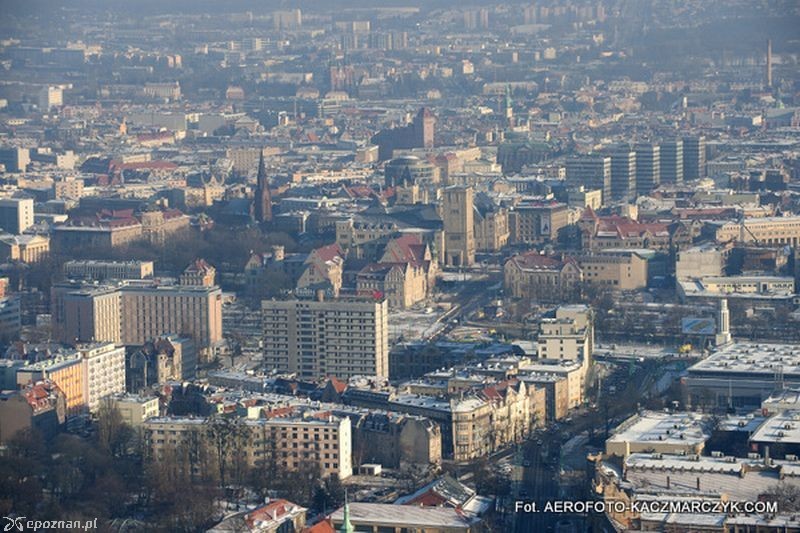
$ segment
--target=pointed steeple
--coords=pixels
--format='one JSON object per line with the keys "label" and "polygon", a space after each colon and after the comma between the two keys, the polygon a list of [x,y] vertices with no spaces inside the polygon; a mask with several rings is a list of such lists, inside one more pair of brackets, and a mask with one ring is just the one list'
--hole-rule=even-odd
{"label": "pointed steeple", "polygon": [[272,217],[272,210],[271,197],[268,180],[265,167],[263,149],[261,149],[257,177],[257,184],[254,201],[254,215],[257,222],[262,223],[271,221]]}
{"label": "pointed steeple", "polygon": [[264,159],[263,148],[260,152],[260,156],[257,174],[257,186],[261,187],[265,184],[266,178],[266,173]]}
{"label": "pointed steeple", "polygon": [[343,521],[339,528],[337,529],[338,533],[354,533],[355,529],[350,521],[349,514],[349,508],[348,495],[346,490],[345,492],[345,499],[343,511]]}

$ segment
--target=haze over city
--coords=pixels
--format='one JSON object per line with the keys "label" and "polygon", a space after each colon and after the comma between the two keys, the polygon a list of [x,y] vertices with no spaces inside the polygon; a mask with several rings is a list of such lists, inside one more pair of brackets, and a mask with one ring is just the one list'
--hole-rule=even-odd
{"label": "haze over city", "polygon": [[538,0],[533,2],[162,0],[0,0],[0,511],[5,531],[372,533],[785,532],[800,531],[800,25],[800,4],[793,0]]}

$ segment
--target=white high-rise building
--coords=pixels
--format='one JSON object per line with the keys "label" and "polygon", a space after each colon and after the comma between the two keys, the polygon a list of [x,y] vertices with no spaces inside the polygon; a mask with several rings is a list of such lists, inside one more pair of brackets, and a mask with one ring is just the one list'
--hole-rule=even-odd
{"label": "white high-rise building", "polygon": [[112,343],[97,343],[78,347],[84,363],[84,383],[86,404],[90,411],[96,411],[103,399],[113,395],[125,392],[125,348],[116,346]]}
{"label": "white high-rise building", "polygon": [[717,323],[718,332],[715,337],[715,344],[718,348],[729,344],[733,341],[730,332],[730,314],[727,303],[727,299],[721,299],[719,305]]}
{"label": "white high-rise building", "polygon": [[61,88],[56,86],[49,86],[41,89],[39,93],[39,99],[38,104],[41,111],[48,111],[54,107],[59,107],[63,105],[63,92]]}
{"label": "white high-rise building", "polygon": [[15,235],[19,235],[34,224],[34,201],[30,198],[2,198],[0,201],[0,228]]}

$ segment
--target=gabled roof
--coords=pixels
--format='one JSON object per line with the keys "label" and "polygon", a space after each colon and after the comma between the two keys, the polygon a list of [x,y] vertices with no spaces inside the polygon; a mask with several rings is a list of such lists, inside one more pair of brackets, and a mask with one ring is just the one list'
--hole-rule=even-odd
{"label": "gabled roof", "polygon": [[415,266],[422,266],[425,262],[425,252],[427,248],[419,236],[412,234],[406,234],[394,239],[387,244],[385,253],[389,254],[391,259],[395,262],[410,263]]}
{"label": "gabled roof", "polygon": [[309,256],[309,260],[313,254],[314,255],[324,262],[332,261],[338,257],[343,259],[344,253],[338,243],[335,243],[315,249]]}

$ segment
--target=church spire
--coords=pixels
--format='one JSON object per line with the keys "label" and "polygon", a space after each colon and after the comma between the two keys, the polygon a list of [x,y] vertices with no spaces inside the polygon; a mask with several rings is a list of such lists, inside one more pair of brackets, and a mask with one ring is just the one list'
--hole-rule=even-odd
{"label": "church spire", "polygon": [[343,519],[342,523],[337,530],[338,533],[354,533],[355,529],[350,521],[349,512],[349,504],[348,500],[347,491],[345,491],[345,499],[343,511]]}
{"label": "church spire", "polygon": [[254,201],[254,215],[257,222],[262,223],[271,221],[272,217],[272,206],[268,180],[265,167],[263,149],[261,149],[257,177],[257,183]]}

